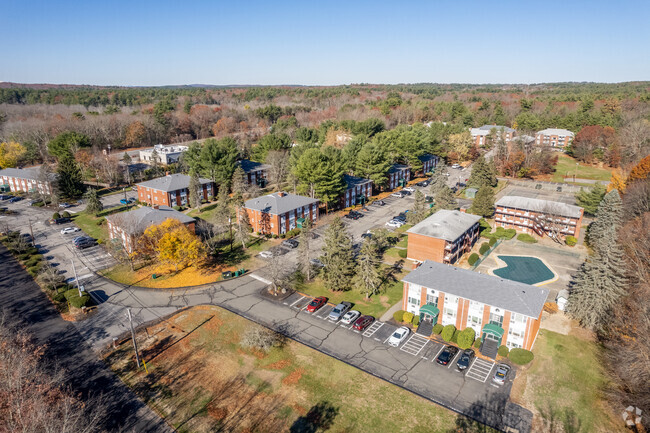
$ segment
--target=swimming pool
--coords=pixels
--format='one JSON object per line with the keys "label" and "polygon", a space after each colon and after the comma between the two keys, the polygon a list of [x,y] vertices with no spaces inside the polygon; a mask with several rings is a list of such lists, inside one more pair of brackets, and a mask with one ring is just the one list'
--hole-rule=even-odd
{"label": "swimming pool", "polygon": [[495,275],[507,279],[533,285],[553,279],[557,275],[538,258],[530,256],[500,256],[496,257],[505,263],[506,266],[495,269],[491,272]]}

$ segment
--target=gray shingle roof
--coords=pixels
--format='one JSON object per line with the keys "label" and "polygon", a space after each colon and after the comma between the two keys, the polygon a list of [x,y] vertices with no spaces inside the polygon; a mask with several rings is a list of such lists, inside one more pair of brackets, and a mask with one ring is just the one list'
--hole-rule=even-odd
{"label": "gray shingle roof", "polygon": [[439,210],[439,211],[407,230],[407,233],[414,233],[427,236],[446,240],[452,242],[459,237],[482,218],[479,216],[465,213],[455,210]]}
{"label": "gray shingle roof", "polygon": [[[0,170],[0,176],[5,176],[12,177],[20,179],[25,179],[38,180],[39,175],[41,166],[36,166],[22,169],[16,168],[7,168]],[[54,173],[50,173],[50,179],[55,180],[57,175]]]}
{"label": "gray shingle roof", "polygon": [[373,181],[369,180],[371,179],[367,179],[353,176],[346,174],[344,176],[344,181],[345,181],[347,185],[347,189],[350,189],[356,186],[365,184]]}
{"label": "gray shingle roof", "polygon": [[278,192],[251,199],[246,201],[244,207],[255,210],[257,210],[276,215],[282,214],[300,207],[320,202],[319,200],[283,192]]}
{"label": "gray shingle roof", "polygon": [[264,170],[268,170],[270,167],[270,165],[248,160],[249,159],[243,159],[239,161],[238,162],[238,163],[244,172],[248,173],[253,171]]}
{"label": "gray shingle roof", "polygon": [[478,129],[486,131],[491,131],[492,129],[503,130],[507,132],[511,132],[515,131],[515,130],[506,126],[496,125],[484,125],[480,127],[476,129]]}
{"label": "gray shingle roof", "polygon": [[[163,191],[170,192],[182,189],[189,188],[190,176],[178,173],[167,175],[162,177],[139,183],[136,185]],[[202,184],[213,183],[210,179],[199,178],[200,183]]]}
{"label": "gray shingle roof", "polygon": [[161,206],[157,209],[145,206],[131,211],[114,214],[107,217],[108,221],[124,230],[127,234],[141,234],[151,225],[156,225],[161,223],[170,218],[175,219],[186,225],[196,220],[167,206]]}
{"label": "gray shingle roof", "polygon": [[497,206],[501,206],[531,211],[535,212],[550,213],[561,216],[568,217],[579,218],[582,214],[582,208],[577,206],[571,205],[565,203],[517,196],[504,196],[495,203]]}
{"label": "gray shingle roof", "polygon": [[419,155],[418,159],[422,162],[428,161],[436,158],[436,156],[434,155],[426,153],[428,154]]}
{"label": "gray shingle roof", "polygon": [[390,168],[388,172],[388,173],[392,173],[404,170],[409,168],[408,166],[400,164],[393,164]]}
{"label": "gray shingle roof", "polygon": [[560,136],[561,135],[573,137],[574,133],[571,131],[564,129],[552,128],[548,128],[537,132],[538,136],[539,134],[546,135],[556,135]]}
{"label": "gray shingle roof", "polygon": [[539,317],[549,292],[546,288],[533,286],[476,272],[427,260],[422,265],[404,277],[402,281],[434,289],[467,299],[472,300],[535,318]]}

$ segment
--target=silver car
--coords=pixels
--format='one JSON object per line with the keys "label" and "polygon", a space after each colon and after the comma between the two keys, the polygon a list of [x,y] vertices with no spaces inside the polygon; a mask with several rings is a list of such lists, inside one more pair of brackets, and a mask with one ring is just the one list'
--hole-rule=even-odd
{"label": "silver car", "polygon": [[351,308],[352,304],[348,302],[341,302],[333,308],[328,317],[330,320],[337,321],[341,319]]}
{"label": "silver car", "polygon": [[498,364],[492,380],[492,381],[497,384],[502,385],[504,384],[511,369],[510,365],[504,364]]}
{"label": "silver car", "polygon": [[341,323],[347,325],[354,323],[360,316],[360,312],[355,310],[350,310],[345,314],[341,320]]}

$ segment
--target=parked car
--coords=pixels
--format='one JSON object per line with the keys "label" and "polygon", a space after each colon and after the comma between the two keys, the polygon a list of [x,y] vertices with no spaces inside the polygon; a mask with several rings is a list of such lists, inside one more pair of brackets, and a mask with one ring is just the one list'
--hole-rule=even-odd
{"label": "parked car", "polygon": [[319,259],[315,258],[314,259],[310,259],[310,264],[313,266],[319,267],[323,267],[325,266]]}
{"label": "parked car", "polygon": [[66,209],[71,207],[74,205],[64,202],[59,204],[59,208],[60,208]]}
{"label": "parked car", "polygon": [[470,349],[465,349],[457,362],[457,370],[462,371],[468,368],[471,362],[475,355],[475,354],[474,350]]}
{"label": "parked car", "polygon": [[94,242],[95,240],[92,238],[88,236],[80,236],[75,238],[74,237],[73,243],[76,247],[77,244],[86,242],[90,241]]}
{"label": "parked car", "polygon": [[39,198],[38,198],[30,201],[29,204],[30,206],[34,206],[40,203],[43,203],[43,199]]}
{"label": "parked car", "polygon": [[298,247],[299,243],[296,239],[288,239],[282,242],[283,247],[284,246],[293,249],[297,247]]}
{"label": "parked car", "polygon": [[77,227],[66,227],[61,230],[61,234],[65,235],[67,234],[74,233],[79,231],[81,230]]}
{"label": "parked car", "polygon": [[308,304],[307,308],[307,312],[311,313],[315,312],[327,303],[328,298],[324,297],[319,297],[315,298]]}
{"label": "parked car", "polygon": [[496,383],[501,385],[504,384],[511,369],[510,365],[504,364],[498,364],[492,380]]}
{"label": "parked car", "polygon": [[382,200],[377,200],[373,203],[376,205],[380,206],[384,206],[385,204],[386,203]]}
{"label": "parked car", "polygon": [[456,163],[452,165],[451,168],[454,169],[459,169],[462,167],[458,164]]}
{"label": "parked car", "polygon": [[73,243],[76,243],[88,237],[84,235],[81,236],[76,237],[73,239]]}
{"label": "parked car", "polygon": [[84,249],[90,247],[95,246],[96,243],[94,239],[85,239],[75,244],[75,247],[78,249]]}
{"label": "parked car", "polygon": [[15,196],[10,199],[9,200],[10,203],[14,203],[19,201],[24,199],[22,198],[24,197],[16,196]]}
{"label": "parked car", "polygon": [[405,327],[400,327],[392,334],[387,343],[391,346],[396,347],[408,336],[410,332],[409,328]]}
{"label": "parked car", "polygon": [[408,186],[404,188],[403,191],[410,192],[410,193],[415,192],[415,188],[411,186]]}
{"label": "parked car", "polygon": [[360,212],[352,210],[351,212],[350,210],[350,213],[355,215],[359,218],[365,217],[364,216],[364,214]]}
{"label": "parked car", "polygon": [[341,323],[345,325],[349,325],[355,322],[359,318],[360,314],[360,312],[355,310],[350,310],[345,314],[341,320]]}
{"label": "parked car", "polygon": [[449,345],[440,353],[436,359],[436,362],[441,365],[446,365],[450,362],[451,362],[458,352],[459,350],[457,347]]}
{"label": "parked car", "polygon": [[351,212],[347,214],[343,217],[354,220],[358,220],[359,218],[359,216]]}
{"label": "parked car", "polygon": [[371,239],[372,237],[372,233],[368,230],[367,232],[362,234],[361,237],[363,239]]}
{"label": "parked car", "polygon": [[131,190],[136,191],[137,191],[137,187],[136,186],[132,186],[131,189]]}
{"label": "parked car", "polygon": [[389,220],[385,225],[389,227],[398,228],[405,224],[404,223],[404,222],[395,219]]}
{"label": "parked car", "polygon": [[562,192],[562,187],[560,186],[559,185],[556,189],[557,192]]}
{"label": "parked car", "polygon": [[375,317],[367,315],[363,315],[356,320],[353,327],[355,330],[362,331],[366,329],[369,326],[375,321]]}
{"label": "parked car", "polygon": [[126,205],[129,204],[129,200],[127,199],[121,199],[120,202],[120,204]]}
{"label": "parked car", "polygon": [[11,197],[12,196],[2,194],[1,196],[0,194],[0,201],[4,201],[10,199]]}
{"label": "parked car", "polygon": [[266,250],[268,251],[263,251],[259,253],[260,257],[267,259],[273,257],[273,252]]}
{"label": "parked car", "polygon": [[348,302],[341,302],[333,308],[333,309],[328,316],[329,320],[337,321],[341,319],[351,308],[352,304]]}
{"label": "parked car", "polygon": [[405,193],[401,191],[398,191],[393,193],[390,195],[394,197],[402,198],[406,195]]}
{"label": "parked car", "polygon": [[71,221],[70,218],[66,217],[61,217],[63,218],[58,218],[53,220],[54,224],[56,224],[58,225],[67,223]]}

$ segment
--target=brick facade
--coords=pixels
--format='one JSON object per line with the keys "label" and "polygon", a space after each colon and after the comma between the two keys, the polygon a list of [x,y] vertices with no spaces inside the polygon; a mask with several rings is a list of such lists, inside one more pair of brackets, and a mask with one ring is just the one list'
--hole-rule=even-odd
{"label": "brick facade", "polygon": [[[189,188],[184,188],[172,191],[164,191],[140,185],[137,185],[138,201],[152,205],[163,205],[172,207],[177,206],[187,206],[189,202]],[[201,199],[208,200],[214,196],[214,183],[202,184],[201,195]]]}

